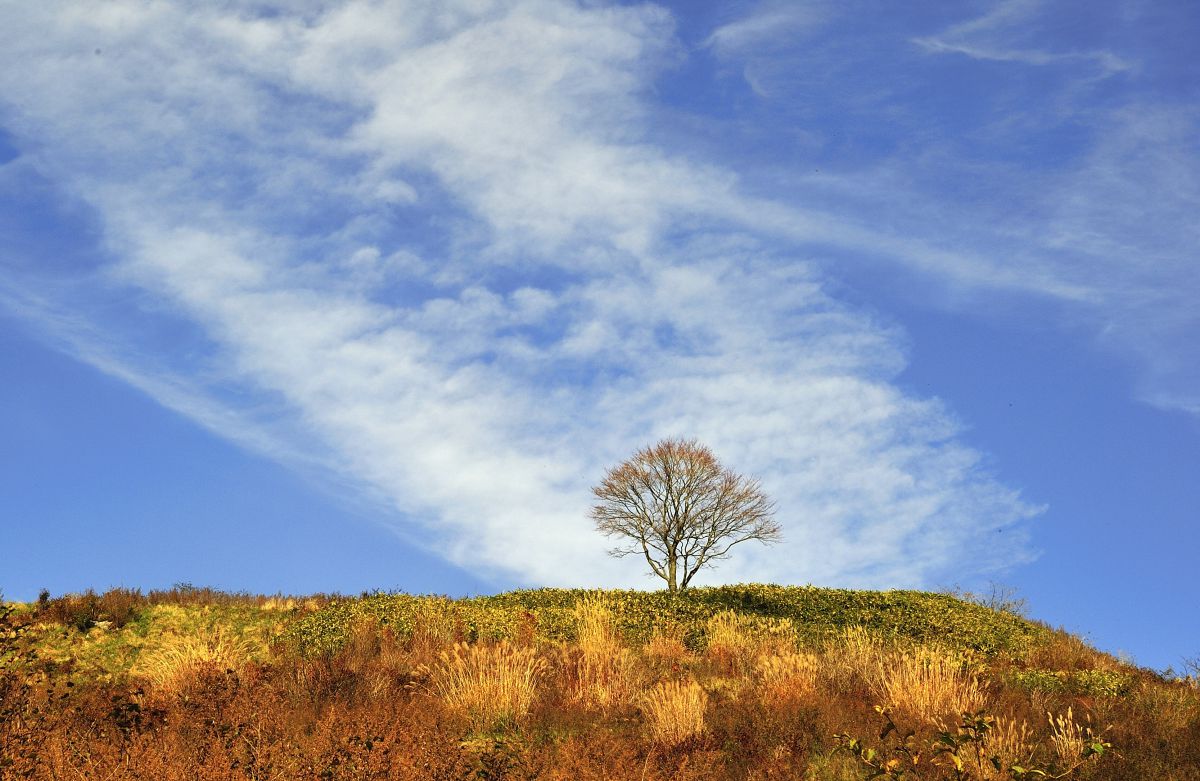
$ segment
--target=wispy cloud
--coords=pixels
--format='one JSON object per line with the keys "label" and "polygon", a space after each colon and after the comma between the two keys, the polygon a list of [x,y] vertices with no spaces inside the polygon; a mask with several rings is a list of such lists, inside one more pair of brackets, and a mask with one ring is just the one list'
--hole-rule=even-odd
{"label": "wispy cloud", "polygon": [[[991,475],[982,457],[960,441],[953,412],[894,384],[905,363],[903,333],[831,295],[813,263],[777,246],[827,243],[959,268],[929,244],[741,194],[738,178],[719,166],[663,150],[645,132],[645,96],[673,44],[671,18],[654,7],[591,8],[564,2],[452,3],[353,3],[289,15],[259,15],[253,8],[112,3],[99,7],[63,4],[24,8],[1,33],[3,118],[42,175],[100,216],[109,263],[76,296],[89,302],[90,336],[71,345],[78,355],[220,431],[264,431],[248,445],[278,453],[271,432],[297,431],[319,462],[376,492],[405,531],[459,564],[533,583],[641,583],[636,563],[609,561],[587,523],[588,487],[607,466],[659,435],[697,435],[738,468],[760,475],[780,505],[789,543],[746,553],[717,573],[720,578],[897,585],[927,582],[946,573],[1008,565],[1028,556],[1019,524],[1037,511]],[[157,303],[156,314],[200,329],[187,363],[145,351],[134,311],[111,311],[128,289]],[[1004,267],[981,257],[975,275],[1006,277]],[[723,46],[753,35],[753,26],[725,31]],[[22,310],[35,322],[55,317],[53,307]]]}
{"label": "wispy cloud", "polygon": [[1110,75],[1133,68],[1131,63],[1111,52],[1105,50],[1056,52],[1020,46],[1019,40],[1028,35],[1035,17],[1045,6],[1044,0],[1007,0],[982,16],[954,25],[936,35],[914,39],[914,43],[933,53],[947,53],[958,54],[980,60],[1020,63],[1033,66],[1069,63],[1091,64],[1103,75]]}
{"label": "wispy cloud", "polygon": [[787,51],[823,25],[832,14],[822,0],[810,0],[806,2],[762,2],[749,13],[717,27],[705,40],[703,45],[721,60],[739,63],[743,79],[759,97],[770,98],[774,91],[772,85],[778,74],[789,69]]}
{"label": "wispy cloud", "polygon": [[762,3],[751,13],[716,28],[705,41],[705,45],[712,48],[719,56],[736,56],[745,54],[749,49],[776,45],[782,40],[789,42],[799,33],[816,28],[828,17],[828,12],[823,3],[814,2],[794,3]]}

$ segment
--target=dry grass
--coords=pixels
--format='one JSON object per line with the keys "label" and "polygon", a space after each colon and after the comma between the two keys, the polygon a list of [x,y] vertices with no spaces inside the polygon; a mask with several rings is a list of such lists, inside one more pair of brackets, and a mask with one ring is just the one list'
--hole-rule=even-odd
{"label": "dry grass", "polygon": [[862,781],[863,775],[857,760],[844,752],[834,752],[827,754],[813,756],[807,767],[804,777],[804,781]]}
{"label": "dry grass", "polygon": [[290,597],[282,597],[275,596],[267,598],[258,606],[260,610],[271,612],[289,612],[298,608],[300,604],[296,598]]}
{"label": "dry grass", "polygon": [[1171,681],[1164,685],[1142,685],[1133,696],[1133,701],[1158,728],[1163,734],[1171,734],[1185,729],[1192,724],[1200,725],[1200,696],[1194,679],[1190,681],[1186,680]]}
{"label": "dry grass", "polygon": [[[994,719],[981,744],[969,740],[958,748],[975,781],[1001,781],[1012,764],[1090,781],[1200,780],[1200,690],[1142,670],[1134,686],[1113,694],[1032,690],[1012,683],[1011,670],[1028,666],[1024,656],[983,659],[899,644],[860,628],[847,631],[798,654],[793,636],[759,617],[713,621],[708,652],[693,653],[683,625],[659,626],[646,646],[628,648],[612,626],[616,600],[581,604],[574,614],[557,607],[541,616],[535,643],[455,645],[451,639],[480,631],[461,610],[434,600],[415,623],[354,623],[346,644],[328,653],[312,654],[280,642],[264,653],[273,626],[303,615],[304,607],[264,598],[252,622],[248,603],[146,606],[139,622],[123,630],[83,633],[54,624],[34,624],[35,613],[0,617],[0,651],[25,653],[22,639],[37,631],[39,655],[14,668],[0,663],[0,776],[40,780],[141,778],[165,781],[227,781],[272,778],[383,779],[532,778],[556,781],[735,781],[778,779],[851,781],[872,771],[829,739],[836,733],[852,734],[881,757],[909,733],[922,762],[905,775],[935,781],[956,777],[947,760],[928,765],[942,728],[981,703],[984,680]],[[90,653],[122,654],[123,665],[141,653],[133,683],[122,674],[102,679],[69,654],[51,656],[49,643],[64,634]],[[1057,638],[1039,649],[1042,661],[1069,667],[1092,663],[1076,644]],[[1104,725],[1113,749],[1085,763],[1093,724]],[[898,729],[883,737],[872,705],[892,705]],[[723,660],[744,660],[744,671],[730,672]],[[188,628],[224,624],[225,633]],[[188,590],[180,598],[211,599]]]}
{"label": "dry grass", "polygon": [[830,692],[849,691],[859,688],[878,689],[881,664],[888,651],[883,639],[877,634],[862,626],[851,626],[824,643],[821,652],[821,664],[822,676]]}
{"label": "dry grass", "polygon": [[630,701],[638,687],[637,665],[632,652],[623,646],[610,610],[599,600],[587,599],[577,604],[574,609],[577,631],[577,653],[575,663],[574,695],[577,700],[590,707],[607,709]]}
{"label": "dry grass", "polygon": [[758,645],[745,617],[727,610],[716,614],[707,621],[705,627],[708,643],[707,654],[732,670],[744,669],[756,654]]}
{"label": "dry grass", "polygon": [[453,603],[449,599],[431,597],[418,602],[415,609],[413,627],[408,647],[416,660],[430,662],[459,639],[459,631],[458,620]]}
{"label": "dry grass", "polygon": [[1070,768],[1079,765],[1085,758],[1085,751],[1093,736],[1093,731],[1089,724],[1080,724],[1075,721],[1072,708],[1068,706],[1067,713],[1056,715],[1047,712],[1047,718],[1050,728],[1049,742],[1061,767]]}
{"label": "dry grass", "polygon": [[257,649],[256,643],[246,638],[238,636],[221,627],[200,630],[194,634],[170,635],[162,645],[139,658],[132,671],[134,675],[145,679],[158,688],[169,691],[179,689],[197,672],[204,669],[237,669],[247,662]]}
{"label": "dry grass", "polygon": [[[1016,765],[1026,767],[1030,765],[1035,751],[1035,738],[1026,721],[1009,718],[997,717],[980,748],[982,755],[976,764],[983,781],[1006,781],[1011,777],[1006,768]],[[997,758],[1005,770],[997,770],[989,760],[993,757]]]}
{"label": "dry grass", "polygon": [[1027,667],[1055,670],[1097,670],[1117,671],[1121,669],[1121,664],[1113,658],[1089,646],[1078,637],[1060,629],[1054,631],[1045,641],[1031,649],[1024,660]]}
{"label": "dry grass", "polygon": [[442,652],[439,662],[430,673],[430,689],[450,708],[466,715],[475,729],[487,731],[518,725],[527,715],[534,701],[539,683],[546,669],[545,663],[532,648],[518,647],[504,641],[493,645],[457,643],[451,650]]}
{"label": "dry grass", "polygon": [[702,687],[694,681],[667,681],[658,685],[644,695],[642,699],[642,709],[645,716],[647,729],[653,741],[666,746],[677,746],[692,738],[703,734],[705,730],[705,712],[708,702],[708,696]]}
{"label": "dry grass", "polygon": [[926,722],[933,723],[946,716],[956,717],[965,712],[975,712],[984,706],[986,699],[985,693],[977,677],[968,671],[961,657],[936,648],[918,647],[903,653],[897,652],[891,653],[880,663],[876,694],[889,707],[918,717]]}
{"label": "dry grass", "polygon": [[808,653],[787,653],[785,654],[760,657],[756,663],[756,674],[763,702],[776,706],[784,706],[811,699],[816,694],[820,673],[820,661],[816,655]]}
{"label": "dry grass", "polygon": [[642,646],[642,655],[650,659],[669,665],[676,663],[682,663],[690,658],[691,653],[677,633],[669,632],[657,632]]}

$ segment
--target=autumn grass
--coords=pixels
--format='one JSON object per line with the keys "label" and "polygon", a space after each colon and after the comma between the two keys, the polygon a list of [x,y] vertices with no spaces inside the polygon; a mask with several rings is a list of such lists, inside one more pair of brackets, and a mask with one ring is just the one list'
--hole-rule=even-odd
{"label": "autumn grass", "polygon": [[1094,732],[1090,723],[1081,724],[1076,721],[1072,708],[1068,707],[1066,712],[1058,714],[1047,713],[1047,721],[1050,727],[1049,743],[1053,748],[1059,766],[1070,767],[1079,763],[1085,755],[1085,749],[1091,741]]}
{"label": "autumn grass", "polygon": [[694,681],[668,681],[659,684],[643,696],[641,706],[645,715],[647,732],[654,742],[667,746],[676,746],[705,733],[705,713],[708,703],[708,696],[702,687]]}
{"label": "autumn grass", "polygon": [[606,709],[620,706],[630,702],[638,686],[637,670],[632,651],[624,646],[619,633],[614,625],[612,614],[599,599],[589,598],[580,601],[574,608],[577,629],[574,692],[576,699],[588,706]]}
{"label": "autumn grass", "polygon": [[935,723],[942,719],[980,710],[986,703],[986,693],[977,676],[968,670],[961,656],[935,647],[918,647],[904,651],[892,651],[881,660],[876,680],[876,694],[884,705],[909,714],[930,723]]}
{"label": "autumn grass", "polygon": [[488,731],[518,725],[525,719],[535,699],[539,682],[545,671],[545,662],[539,658],[535,649],[518,647],[504,641],[496,644],[477,645],[455,644],[451,650],[444,651],[429,675],[429,689],[449,708],[465,715],[476,730]]}
{"label": "autumn grass", "polygon": [[[850,592],[846,608],[828,609],[827,594],[773,587],[743,587],[659,597],[616,592],[520,592],[477,601],[390,595],[351,599],[254,598],[179,591],[179,602],[143,600],[125,626],[94,625],[84,630],[33,605],[4,610],[0,639],[0,778],[156,778],[164,781],[269,778],[386,779],[518,778],[623,781],[790,779],[845,781],[864,778],[871,771],[834,736],[853,735],[877,758],[902,738],[921,754],[920,779],[938,781],[955,777],[937,749],[967,714],[984,713],[989,729],[956,749],[978,781],[1008,779],[1011,764],[1096,781],[1154,778],[1200,781],[1200,691],[1191,683],[1137,669],[1053,630],[1023,629],[1007,614],[992,624],[973,610],[931,617],[935,628],[890,623],[882,618],[837,626],[829,616],[895,615],[910,623],[923,620],[916,597]],[[1039,641],[1013,645],[973,641],[959,620],[975,621],[985,635],[1006,627]],[[884,736],[876,706],[886,709],[897,729]],[[1085,756],[1099,741],[1114,746],[1102,756]]]}
{"label": "autumn grass", "polygon": [[820,648],[820,670],[824,684],[829,691],[843,691],[866,690],[878,692],[883,684],[880,678],[884,662],[889,646],[879,634],[863,626],[849,626],[823,642]]}
{"label": "autumn grass", "polygon": [[169,691],[177,690],[185,686],[190,678],[204,669],[235,670],[247,662],[257,649],[256,644],[223,627],[219,626],[200,630],[193,634],[177,635],[168,638],[154,650],[140,657],[131,672],[135,677],[145,679],[158,688]]}
{"label": "autumn grass", "polygon": [[769,655],[761,657],[756,661],[755,674],[763,701],[773,707],[789,707],[798,702],[810,700],[817,695],[821,672],[820,667],[821,662],[817,654],[790,652],[779,655]]}

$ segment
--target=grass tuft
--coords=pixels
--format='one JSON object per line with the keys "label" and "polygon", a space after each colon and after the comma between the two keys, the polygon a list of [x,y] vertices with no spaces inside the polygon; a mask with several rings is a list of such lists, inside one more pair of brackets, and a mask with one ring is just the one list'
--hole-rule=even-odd
{"label": "grass tuft", "polygon": [[905,652],[892,652],[881,663],[877,680],[877,694],[886,706],[914,715],[929,723],[934,723],[947,716],[956,717],[964,713],[975,712],[984,706],[986,694],[977,677],[969,671],[960,656],[933,647],[918,647]]}
{"label": "grass tuft", "polygon": [[702,687],[694,681],[668,681],[659,684],[642,697],[642,709],[645,715],[648,732],[653,742],[670,747],[677,746],[705,732],[705,713],[708,702],[708,696]]}
{"label": "grass tuft", "polygon": [[614,624],[612,614],[600,599],[590,598],[579,602],[573,610],[577,624],[577,649],[575,672],[575,698],[589,706],[607,709],[629,701],[637,687],[635,660],[631,651],[623,646],[620,635]]}
{"label": "grass tuft", "polygon": [[547,667],[533,648],[515,646],[505,641],[494,644],[457,644],[450,650],[441,653],[438,664],[430,672],[430,688],[448,707],[465,715],[476,730],[489,731],[518,726],[527,715],[534,701],[539,683]]}
{"label": "grass tuft", "polygon": [[162,645],[140,657],[131,672],[137,677],[144,678],[156,687],[168,691],[177,690],[184,687],[189,679],[203,669],[237,669],[248,661],[257,647],[252,641],[238,636],[222,627],[218,626],[189,634],[169,636]]}

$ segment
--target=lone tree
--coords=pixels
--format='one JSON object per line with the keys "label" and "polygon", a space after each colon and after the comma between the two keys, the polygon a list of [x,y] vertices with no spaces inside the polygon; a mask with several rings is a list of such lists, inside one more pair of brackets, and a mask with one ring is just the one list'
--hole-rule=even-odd
{"label": "lone tree", "polygon": [[723,467],[710,449],[693,440],[666,439],[635,453],[629,460],[609,470],[593,492],[598,501],[590,513],[598,531],[607,536],[627,538],[623,544],[609,551],[614,557],[642,553],[654,574],[665,580],[671,593],[686,588],[700,568],[727,557],[732,546],[750,539],[770,544],[782,540],[781,527],[774,521],[774,505],[763,492],[757,480],[739,475]]}

